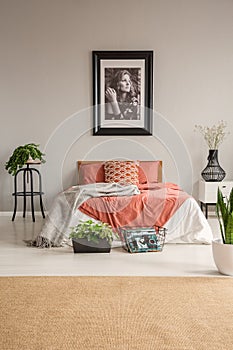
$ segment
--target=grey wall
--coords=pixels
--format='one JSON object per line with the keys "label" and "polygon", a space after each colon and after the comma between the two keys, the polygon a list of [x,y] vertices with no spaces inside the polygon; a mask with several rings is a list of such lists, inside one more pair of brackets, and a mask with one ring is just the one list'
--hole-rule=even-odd
{"label": "grey wall", "polygon": [[[77,182],[76,159],[107,159],[113,157],[121,157],[137,159],[162,159],[164,163],[164,180],[176,182],[197,196],[197,183],[201,171],[205,165],[208,149],[201,137],[193,131],[196,124],[212,125],[221,119],[226,120],[231,134],[224,142],[219,151],[221,164],[226,171],[228,180],[233,178],[232,146],[233,120],[233,0],[121,0],[115,1],[97,0],[0,0],[0,41],[1,45],[0,78],[0,116],[1,120],[0,183],[0,211],[12,211],[12,195],[13,179],[4,169],[4,165],[13,149],[19,145],[31,142],[39,143],[47,155],[47,163],[41,167],[48,206],[57,191]],[[91,50],[153,50],[155,55],[154,64],[154,108],[159,114],[154,121],[154,137],[91,137],[92,76]],[[163,132],[166,126],[169,134],[167,140]],[[76,124],[72,125],[72,115],[76,116]],[[167,144],[168,139],[174,143],[174,147]],[[192,174],[187,170],[191,164]]]}

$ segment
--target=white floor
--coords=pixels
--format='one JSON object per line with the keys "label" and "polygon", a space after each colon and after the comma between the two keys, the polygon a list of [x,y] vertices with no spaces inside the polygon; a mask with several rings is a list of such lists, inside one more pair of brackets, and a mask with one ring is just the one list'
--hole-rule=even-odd
{"label": "white floor", "polygon": [[[117,247],[113,248],[110,254],[74,254],[71,247],[44,249],[40,249],[33,247],[28,247],[23,240],[29,240],[34,238],[40,230],[44,220],[40,216],[36,217],[36,223],[31,222],[31,217],[24,219],[18,215],[13,223],[10,216],[0,216],[0,276],[37,276],[46,275],[50,276],[54,275],[65,276],[75,275],[84,276],[122,276],[126,275],[137,276],[221,276],[216,269],[212,256],[211,245],[177,244],[166,244],[163,251],[164,252],[132,254],[128,253],[121,247]],[[218,233],[218,226],[216,218],[212,217],[209,221],[215,237]]]}

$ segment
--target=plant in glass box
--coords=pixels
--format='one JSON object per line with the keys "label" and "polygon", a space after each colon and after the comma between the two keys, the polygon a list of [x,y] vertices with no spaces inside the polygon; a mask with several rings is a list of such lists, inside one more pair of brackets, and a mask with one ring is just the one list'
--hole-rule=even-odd
{"label": "plant in glass box", "polygon": [[230,193],[229,198],[224,197],[220,189],[218,189],[217,197],[216,210],[217,215],[219,223],[221,234],[221,239],[214,239],[212,243],[212,247],[214,260],[217,267],[220,272],[227,275],[233,275],[233,187]]}
{"label": "plant in glass box", "polygon": [[71,227],[71,232],[69,236],[72,240],[73,247],[74,253],[109,253],[111,250],[111,246],[113,239],[117,236],[113,231],[110,225],[106,223],[99,222],[95,222],[92,220],[85,221],[81,221],[78,225]]}

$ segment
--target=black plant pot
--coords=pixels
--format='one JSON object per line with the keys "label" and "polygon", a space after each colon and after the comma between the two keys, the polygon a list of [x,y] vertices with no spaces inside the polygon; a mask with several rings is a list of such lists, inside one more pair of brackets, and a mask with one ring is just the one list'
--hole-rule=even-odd
{"label": "black plant pot", "polygon": [[74,253],[110,253],[111,249],[111,246],[109,242],[105,239],[99,239],[99,243],[94,243],[96,242],[89,241],[85,238],[72,238],[73,249]]}
{"label": "black plant pot", "polygon": [[219,164],[218,159],[218,150],[209,150],[209,154],[207,160],[208,158],[208,163],[205,169],[203,170],[201,174],[203,178],[206,182],[219,182],[223,180],[226,174]]}

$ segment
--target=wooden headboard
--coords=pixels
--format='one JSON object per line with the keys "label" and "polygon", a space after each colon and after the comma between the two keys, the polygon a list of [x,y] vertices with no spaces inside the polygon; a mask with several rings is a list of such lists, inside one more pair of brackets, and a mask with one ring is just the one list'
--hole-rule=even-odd
{"label": "wooden headboard", "polygon": [[[79,171],[80,166],[84,164],[90,164],[99,163],[103,163],[106,161],[83,161],[79,160],[78,162],[77,160],[78,168]],[[162,182],[162,162],[160,159],[159,163],[158,172],[158,182]],[[142,162],[144,161],[139,161]]]}

